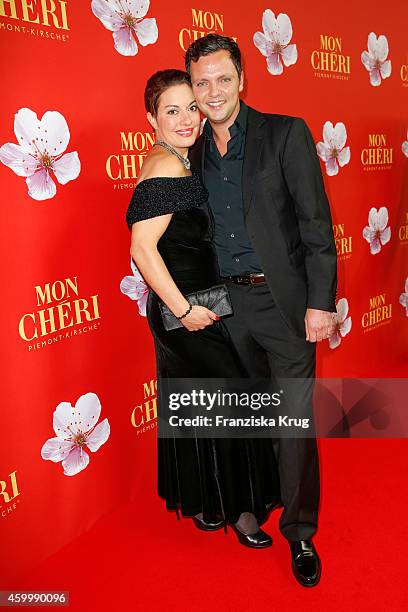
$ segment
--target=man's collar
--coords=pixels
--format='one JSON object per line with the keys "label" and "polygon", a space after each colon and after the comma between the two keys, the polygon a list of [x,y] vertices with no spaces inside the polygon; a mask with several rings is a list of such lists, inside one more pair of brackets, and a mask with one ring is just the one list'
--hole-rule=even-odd
{"label": "man's collar", "polygon": [[[232,126],[229,128],[231,136],[238,130],[242,133],[246,133],[248,110],[248,106],[240,99],[240,109],[238,114]],[[208,119],[204,123],[203,133],[207,139],[212,139],[212,127]]]}

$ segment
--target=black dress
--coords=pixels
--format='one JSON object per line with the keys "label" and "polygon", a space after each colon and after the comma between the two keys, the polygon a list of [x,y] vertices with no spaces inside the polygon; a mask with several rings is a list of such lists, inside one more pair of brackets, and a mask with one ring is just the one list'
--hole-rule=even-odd
{"label": "black dress", "polygon": [[[261,525],[267,517],[266,504],[279,502],[279,478],[271,439],[218,438],[214,439],[171,439],[158,437],[158,494],[166,500],[166,508],[190,517],[202,512],[204,520],[211,521],[223,516],[225,523],[235,523],[242,512],[253,512]],[[212,243],[213,219],[207,202],[208,193],[195,172],[191,176],[150,178],[139,183],[135,189],[126,214],[126,220],[130,230],[134,222],[173,212],[170,223],[158,243],[157,248],[177,286],[183,294],[210,287],[220,282],[215,249]],[[189,332],[185,327],[167,332],[164,328],[160,314],[158,296],[150,289],[147,304],[147,319],[154,338],[156,358],[157,378],[239,378],[247,375],[222,320],[195,332]],[[161,398],[158,394],[159,412]]]}

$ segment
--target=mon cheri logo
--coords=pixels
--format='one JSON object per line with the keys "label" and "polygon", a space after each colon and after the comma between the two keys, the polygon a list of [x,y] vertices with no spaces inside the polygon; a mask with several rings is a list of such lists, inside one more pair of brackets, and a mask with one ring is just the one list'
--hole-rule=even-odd
{"label": "mon cheri logo", "polygon": [[29,196],[38,201],[53,198],[56,194],[56,185],[52,178],[53,173],[58,182],[63,185],[77,178],[81,168],[77,151],[63,154],[68,146],[70,135],[67,123],[63,115],[56,111],[47,111],[39,121],[35,112],[27,108],[22,108],[15,114],[14,125],[14,131],[18,144],[12,143],[7,143],[0,147],[0,161],[14,171],[18,176],[25,177]]}
{"label": "mon cheri logo", "polygon": [[361,152],[361,162],[365,171],[390,170],[392,167],[393,161],[393,148],[389,143],[389,139],[387,133],[372,133],[368,135],[366,143],[368,146],[364,147]]}
{"label": "mon cheri logo", "polygon": [[[105,165],[105,170],[108,177],[114,182],[113,187],[115,190],[122,189],[134,189],[138,177],[147,153],[151,150],[155,142],[155,136],[153,132],[144,132],[140,131],[132,132],[126,132],[122,131],[120,134],[120,153],[111,154],[107,157]],[[126,182],[130,179],[136,182]]]}
{"label": "mon cheri logo", "polygon": [[382,293],[380,294],[369,298],[369,310],[362,315],[361,322],[364,332],[372,331],[380,326],[390,323],[392,318],[392,303],[388,302],[386,293]]}
{"label": "mon cheri logo", "polygon": [[20,492],[17,479],[17,471],[15,470],[9,474],[4,480],[0,480],[0,518],[7,518],[11,513],[17,509],[17,506],[20,501]]}
{"label": "mon cheri logo", "polygon": [[[191,25],[180,29],[178,38],[181,49],[186,52],[191,43],[205,36],[210,33],[215,33],[223,35],[227,35],[225,31],[224,19],[224,15],[220,13],[193,8],[191,10]],[[236,41],[236,37],[230,36]]]}
{"label": "mon cheri logo", "polygon": [[112,34],[114,42],[114,47],[118,53],[124,56],[135,56],[138,52],[138,43],[143,46],[156,43],[158,36],[158,28],[155,18],[145,18],[150,6],[150,0],[92,0],[91,4],[92,12]]}
{"label": "mon cheri logo", "polygon": [[352,240],[352,236],[347,231],[345,223],[340,223],[333,225],[333,232],[335,240],[336,250],[338,258],[338,261],[343,261],[347,259],[351,258],[352,254],[353,247]]}
{"label": "mon cheri logo", "polygon": [[39,38],[65,42],[69,40],[68,7],[70,3],[68,0],[0,0],[0,31],[6,31],[27,36],[34,36]]}
{"label": "mon cheri logo", "polygon": [[98,294],[93,295],[88,298],[79,297],[79,291],[77,277],[75,277],[35,286],[36,304],[38,309],[24,314],[20,319],[18,327],[20,337],[27,343],[29,353],[75,336],[80,336],[99,329],[101,316],[99,311]]}
{"label": "mon cheri logo", "polygon": [[407,245],[408,243],[408,212],[404,211],[404,220],[400,226],[399,225],[398,233],[398,237],[401,243],[402,244]]}
{"label": "mon cheri logo", "polygon": [[55,463],[61,462],[64,475],[73,476],[86,468],[89,463],[89,456],[86,449],[94,453],[108,440],[110,433],[110,425],[108,419],[104,419],[98,424],[101,412],[101,404],[97,395],[91,392],[80,396],[74,407],[68,402],[60,402],[53,413],[53,428],[56,436],[46,441],[41,450],[41,457],[45,460],[49,460]]}
{"label": "mon cheri logo", "polygon": [[157,380],[152,379],[148,382],[143,382],[143,402],[140,403],[133,408],[131,414],[131,424],[136,430],[137,436],[157,427]]}
{"label": "mon cheri logo", "polygon": [[346,54],[343,48],[343,40],[341,36],[330,35],[326,33],[319,36],[319,48],[315,48],[311,54],[311,65],[314,70],[314,76],[318,78],[327,78],[341,80],[349,80],[351,72],[351,56]]}

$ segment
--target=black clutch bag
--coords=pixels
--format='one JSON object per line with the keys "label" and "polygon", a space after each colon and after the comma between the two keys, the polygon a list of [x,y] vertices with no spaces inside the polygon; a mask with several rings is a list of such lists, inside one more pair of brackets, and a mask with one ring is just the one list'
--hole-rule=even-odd
{"label": "black clutch bag", "polygon": [[[185,296],[190,304],[203,306],[214,312],[220,317],[232,314],[233,310],[227,286],[224,284],[214,286],[210,288],[191,293]],[[159,306],[164,326],[167,331],[182,327],[183,325],[182,321],[177,318],[163,302],[159,302]]]}

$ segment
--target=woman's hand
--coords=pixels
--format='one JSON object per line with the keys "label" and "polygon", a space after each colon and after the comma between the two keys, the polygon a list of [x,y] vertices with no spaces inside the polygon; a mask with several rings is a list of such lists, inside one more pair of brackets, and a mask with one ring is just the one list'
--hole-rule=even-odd
{"label": "woman's hand", "polygon": [[213,324],[214,320],[219,320],[220,317],[210,310],[203,306],[193,305],[192,309],[188,315],[181,319],[182,324],[190,331],[197,331],[204,328],[209,325]]}

